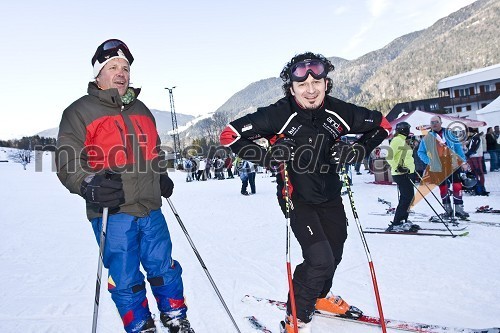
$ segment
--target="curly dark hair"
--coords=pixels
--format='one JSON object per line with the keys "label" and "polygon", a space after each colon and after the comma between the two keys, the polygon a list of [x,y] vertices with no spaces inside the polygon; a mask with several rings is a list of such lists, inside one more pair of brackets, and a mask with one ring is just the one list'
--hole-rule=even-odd
{"label": "curly dark hair", "polygon": [[[292,86],[292,82],[290,78],[290,70],[291,66],[301,61],[306,60],[319,60],[325,64],[325,67],[328,73],[334,70],[334,66],[327,58],[320,54],[315,54],[311,52],[306,52],[301,54],[296,55],[286,64],[281,72],[280,77],[283,81],[282,89],[287,97],[291,96],[290,87]],[[326,95],[330,93],[333,86],[332,78],[326,77],[327,88]]]}

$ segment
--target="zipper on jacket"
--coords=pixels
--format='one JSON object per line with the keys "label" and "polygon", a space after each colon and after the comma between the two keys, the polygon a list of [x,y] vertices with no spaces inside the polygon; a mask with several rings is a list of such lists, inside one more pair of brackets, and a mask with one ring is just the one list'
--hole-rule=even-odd
{"label": "zipper on jacket", "polygon": [[124,147],[123,151],[124,150],[126,157],[127,161],[128,159],[128,154],[126,146],[127,146],[126,137],[124,129],[121,127],[120,123],[116,120],[115,119],[115,124],[119,130],[122,141]]}

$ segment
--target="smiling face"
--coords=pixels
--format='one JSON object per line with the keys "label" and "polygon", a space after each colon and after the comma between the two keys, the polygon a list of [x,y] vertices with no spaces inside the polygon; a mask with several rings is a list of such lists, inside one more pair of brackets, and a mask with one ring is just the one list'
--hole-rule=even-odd
{"label": "smiling face", "polygon": [[325,78],[315,79],[310,74],[305,81],[299,82],[292,82],[292,86],[290,89],[291,92],[298,104],[305,109],[316,109],[320,107],[325,97],[327,87]]}
{"label": "smiling face", "polygon": [[104,65],[96,79],[97,85],[103,90],[114,88],[118,89],[119,95],[122,96],[125,94],[128,88],[130,79],[130,67],[129,62],[121,58],[113,58]]}

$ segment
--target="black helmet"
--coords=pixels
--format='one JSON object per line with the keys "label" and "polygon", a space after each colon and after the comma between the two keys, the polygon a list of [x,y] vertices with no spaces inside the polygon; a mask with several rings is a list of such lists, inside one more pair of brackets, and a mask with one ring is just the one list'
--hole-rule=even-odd
{"label": "black helmet", "polygon": [[477,178],[473,172],[468,171],[460,174],[461,182],[462,182],[462,186],[467,189],[472,189],[478,182]]}
{"label": "black helmet", "polygon": [[395,130],[396,134],[401,134],[405,136],[408,136],[410,133],[410,129],[411,127],[409,123],[405,122],[401,122],[397,124]]}

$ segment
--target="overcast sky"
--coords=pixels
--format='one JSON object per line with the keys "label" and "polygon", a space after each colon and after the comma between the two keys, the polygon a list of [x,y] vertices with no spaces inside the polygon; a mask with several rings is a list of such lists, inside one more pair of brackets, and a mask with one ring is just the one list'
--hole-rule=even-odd
{"label": "overcast sky", "polygon": [[131,82],[143,88],[139,97],[149,108],[170,111],[168,92],[163,88],[175,86],[174,97],[176,112],[197,115],[213,112],[235,93],[255,81],[278,76],[283,67],[295,54],[307,51],[353,60],[369,52],[383,47],[399,36],[429,27],[439,19],[473,2],[472,0],[427,0],[411,1],[389,0],[318,0],[309,2],[292,0],[214,1],[193,0],[189,1],[93,1],[29,1],[17,0],[3,4],[0,13],[0,28],[2,76],[0,87],[3,99],[1,109],[0,140],[34,134],[45,129],[58,126],[62,111],[72,102],[86,93],[87,84],[92,78],[91,58],[99,44],[109,38],[119,38],[128,45],[135,59],[131,69]]}

